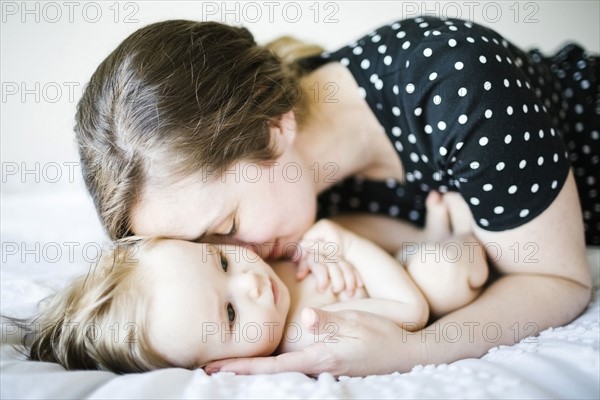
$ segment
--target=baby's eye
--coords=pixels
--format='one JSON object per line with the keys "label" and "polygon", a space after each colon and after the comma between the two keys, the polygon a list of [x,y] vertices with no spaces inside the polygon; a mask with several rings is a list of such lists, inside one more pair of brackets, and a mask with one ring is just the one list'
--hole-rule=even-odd
{"label": "baby's eye", "polygon": [[223,270],[223,271],[227,272],[228,268],[228,261],[226,257],[221,253],[220,258],[221,262],[221,266]]}
{"label": "baby's eye", "polygon": [[236,315],[235,311],[231,303],[228,303],[227,306],[227,310],[228,320],[230,324],[233,324],[234,320],[235,322]]}

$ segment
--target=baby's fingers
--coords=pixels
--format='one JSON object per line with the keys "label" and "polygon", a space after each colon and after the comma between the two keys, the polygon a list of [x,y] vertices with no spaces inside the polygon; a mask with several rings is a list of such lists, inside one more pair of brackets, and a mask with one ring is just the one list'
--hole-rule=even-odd
{"label": "baby's fingers", "polygon": [[326,266],[319,262],[314,262],[310,259],[308,267],[314,276],[317,282],[317,287],[319,291],[323,291],[329,286],[330,282],[330,277],[329,272]]}
{"label": "baby's fingers", "polygon": [[336,294],[342,292],[346,286],[346,280],[345,282],[346,277],[344,272],[340,267],[338,262],[325,262],[325,264],[329,274],[329,278],[331,282],[331,288],[332,292]]}

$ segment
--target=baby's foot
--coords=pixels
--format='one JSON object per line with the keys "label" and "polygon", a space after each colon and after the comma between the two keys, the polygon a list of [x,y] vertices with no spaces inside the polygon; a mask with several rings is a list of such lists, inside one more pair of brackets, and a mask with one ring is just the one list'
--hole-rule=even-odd
{"label": "baby's foot", "polygon": [[426,200],[426,206],[427,210],[425,228],[425,237],[426,241],[433,242],[440,241],[450,236],[452,232],[450,222],[447,206],[444,201],[440,193],[436,191],[431,191]]}
{"label": "baby's foot", "polygon": [[453,235],[463,235],[472,233],[473,229],[472,220],[473,222],[473,217],[469,207],[461,194],[454,192],[449,192],[444,195],[442,200],[449,215]]}

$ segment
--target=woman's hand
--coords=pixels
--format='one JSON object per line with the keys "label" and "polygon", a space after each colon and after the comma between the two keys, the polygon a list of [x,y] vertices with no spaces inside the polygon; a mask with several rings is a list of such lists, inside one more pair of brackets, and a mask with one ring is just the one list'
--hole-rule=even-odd
{"label": "woman's hand", "polygon": [[328,286],[335,295],[345,290],[347,295],[352,296],[356,289],[364,286],[362,279],[352,264],[344,258],[348,232],[338,225],[328,220],[320,220],[305,233],[293,259],[298,262],[297,280],[303,280],[310,272],[316,277],[318,290],[323,292]]}
{"label": "woman's hand", "polygon": [[397,371],[407,371],[424,358],[424,347],[419,335],[404,330],[388,319],[367,312],[349,311],[327,312],[319,309],[305,308],[302,317],[304,328],[303,334],[314,335],[316,342],[301,351],[286,353],[271,357],[244,358],[223,360],[210,363],[205,367],[206,373],[226,372],[234,372],[238,374],[257,374],[287,372],[301,372],[311,376],[324,372],[328,372],[336,376],[365,376],[371,374],[382,374]]}

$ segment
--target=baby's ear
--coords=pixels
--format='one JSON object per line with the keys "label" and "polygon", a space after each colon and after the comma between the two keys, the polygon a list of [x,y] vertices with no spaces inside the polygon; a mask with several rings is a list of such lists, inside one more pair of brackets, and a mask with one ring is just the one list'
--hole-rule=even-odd
{"label": "baby's ear", "polygon": [[276,148],[278,152],[283,152],[293,145],[297,132],[297,127],[295,115],[293,110],[290,110],[272,121],[270,125],[271,138],[274,148]]}

